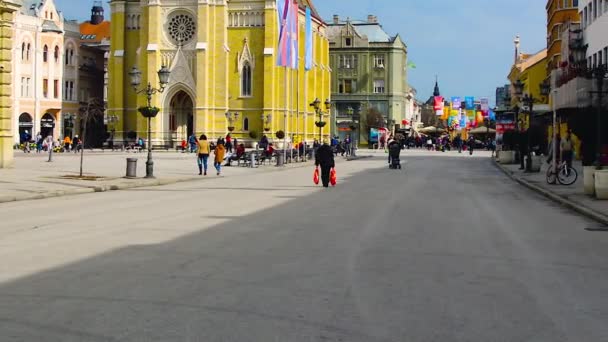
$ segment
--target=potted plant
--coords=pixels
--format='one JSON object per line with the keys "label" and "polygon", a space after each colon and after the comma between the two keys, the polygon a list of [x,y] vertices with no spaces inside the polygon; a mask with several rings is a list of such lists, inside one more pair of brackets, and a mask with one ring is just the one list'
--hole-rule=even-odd
{"label": "potted plant", "polygon": [[270,128],[269,127],[265,127],[264,130],[265,132],[269,132],[270,130]]}
{"label": "potted plant", "polygon": [[233,132],[235,129],[235,127],[233,126],[228,126],[227,128],[229,132]]}
{"label": "potted plant", "polygon": [[283,139],[285,138],[285,134],[284,131],[280,130],[276,132],[275,135],[277,139]]}
{"label": "potted plant", "polygon": [[503,140],[502,149],[499,156],[499,162],[502,164],[513,164],[515,161],[515,151],[514,151],[517,138],[517,133],[513,130],[506,130],[503,135]]}
{"label": "potted plant", "polygon": [[274,133],[278,141],[275,142],[275,147],[276,145],[278,149],[283,149],[285,146],[284,140],[285,136],[285,132],[281,130],[278,131]]}
{"label": "potted plant", "polygon": [[158,107],[150,106],[151,107],[145,106],[143,107],[139,107],[138,110],[145,118],[152,118],[156,117],[160,110]]}
{"label": "potted plant", "polygon": [[315,122],[316,127],[321,128],[325,127],[327,123],[328,122],[322,121],[319,121]]}
{"label": "potted plant", "polygon": [[249,137],[254,140],[257,140],[258,139],[258,135],[257,131],[250,131],[249,133]]}

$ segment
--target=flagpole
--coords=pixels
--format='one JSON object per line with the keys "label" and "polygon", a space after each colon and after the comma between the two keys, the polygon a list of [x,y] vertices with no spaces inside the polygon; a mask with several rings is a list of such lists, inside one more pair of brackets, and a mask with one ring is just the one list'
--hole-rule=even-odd
{"label": "flagpole", "polygon": [[289,86],[288,77],[288,72],[289,68],[287,65],[285,68],[285,77],[284,75],[285,81],[285,101],[284,122],[284,128],[283,149],[283,166],[286,161],[286,147],[287,127],[288,111],[289,99],[288,84]]}
{"label": "flagpole", "polygon": [[[299,88],[300,74],[300,68],[298,64],[298,67],[296,75],[296,136],[299,137],[299,114],[300,94]],[[296,155],[299,161],[300,155],[299,148],[297,148]]]}

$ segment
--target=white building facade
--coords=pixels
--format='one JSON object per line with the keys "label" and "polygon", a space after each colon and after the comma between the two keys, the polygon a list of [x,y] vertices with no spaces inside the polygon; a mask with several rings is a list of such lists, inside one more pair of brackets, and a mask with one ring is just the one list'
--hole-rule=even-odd
{"label": "white building facade", "polygon": [[584,40],[587,45],[587,65],[591,67],[608,64],[608,0],[579,0],[579,9],[584,36]]}
{"label": "white building facade", "polygon": [[13,118],[15,143],[19,143],[25,131],[34,138],[39,133],[43,136],[52,135],[57,138],[61,131],[61,127],[64,69],[64,23],[63,16],[57,10],[53,0],[36,1],[32,0],[24,0],[22,7],[15,17],[15,34],[13,54]]}

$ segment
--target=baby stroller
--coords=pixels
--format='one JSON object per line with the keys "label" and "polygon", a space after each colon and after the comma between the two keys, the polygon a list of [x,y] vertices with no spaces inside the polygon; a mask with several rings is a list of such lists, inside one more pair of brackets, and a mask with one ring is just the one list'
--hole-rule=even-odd
{"label": "baby stroller", "polygon": [[401,149],[398,142],[393,142],[388,146],[389,152],[389,168],[392,169],[401,169],[400,156]]}

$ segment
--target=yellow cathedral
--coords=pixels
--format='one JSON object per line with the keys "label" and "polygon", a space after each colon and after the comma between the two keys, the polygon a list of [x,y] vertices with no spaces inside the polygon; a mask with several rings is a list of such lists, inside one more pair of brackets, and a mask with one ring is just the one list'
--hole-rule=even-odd
{"label": "yellow cathedral", "polygon": [[[171,72],[168,84],[163,91],[152,96],[152,106],[160,109],[159,113],[152,121],[152,147],[175,147],[192,134],[205,134],[212,140],[230,133],[241,141],[255,142],[265,133],[269,139],[276,139],[275,133],[280,130],[295,141],[319,139],[320,133],[326,140],[330,135],[328,123],[321,131],[314,124],[320,117],[310,105],[317,97],[323,104],[330,96],[329,42],[326,34],[326,27],[310,0],[299,0],[300,55],[299,70],[287,69],[276,66],[279,26],[275,0],[111,0],[112,21],[111,48],[109,60],[108,116],[113,118],[110,129],[114,131],[114,141],[118,143],[147,136],[147,122],[137,109],[147,105],[146,95],[137,94],[131,85],[130,72],[136,66],[142,73],[142,84],[159,88],[158,72],[164,65]],[[305,7],[310,6],[313,16],[313,70],[304,71],[305,39]],[[321,113],[325,122],[329,121],[329,113]],[[321,105],[321,112],[329,112]]]}

